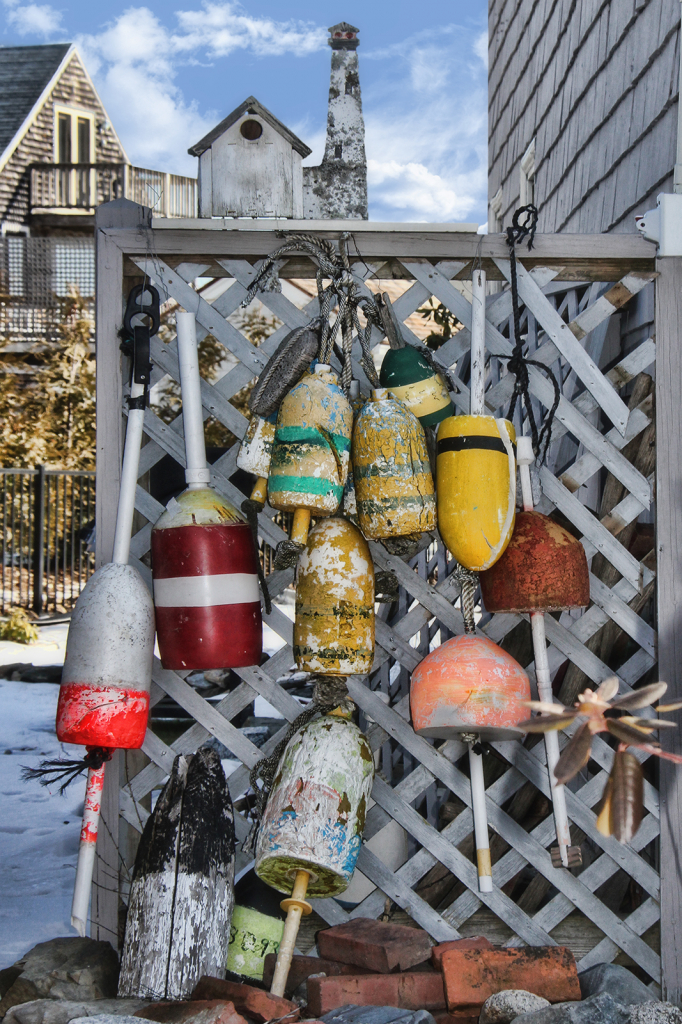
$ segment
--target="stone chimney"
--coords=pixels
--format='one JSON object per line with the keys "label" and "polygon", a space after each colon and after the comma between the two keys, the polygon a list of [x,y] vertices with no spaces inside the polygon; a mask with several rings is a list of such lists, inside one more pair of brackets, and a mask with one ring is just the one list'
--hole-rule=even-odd
{"label": "stone chimney", "polygon": [[368,219],[367,176],[364,122],[362,108],[357,49],[360,41],[357,36],[359,30],[345,21],[329,28],[330,36],[328,42],[332,50],[326,142],[323,160],[319,167],[303,167],[303,207],[305,219]]}

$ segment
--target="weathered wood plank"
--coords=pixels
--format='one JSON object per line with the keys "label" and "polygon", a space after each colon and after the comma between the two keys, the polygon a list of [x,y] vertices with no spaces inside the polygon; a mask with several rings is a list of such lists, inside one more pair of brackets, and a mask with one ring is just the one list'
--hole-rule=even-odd
{"label": "weathered wood plank", "polygon": [[[682,696],[682,507],[680,499],[682,492],[682,404],[679,392],[679,382],[682,377],[682,345],[680,337],[682,318],[682,259],[660,259],[657,264],[660,275],[656,282],[656,329],[657,351],[656,394],[657,425],[656,468],[657,494],[657,598],[660,678],[669,683],[666,699],[677,700]],[[679,847],[682,830],[682,776],[678,766],[662,760],[660,767],[660,791],[662,808],[660,850],[661,874],[661,930],[665,940],[662,944],[662,997],[677,1004],[682,1000],[682,889],[679,883]],[[670,730],[671,734],[660,738],[667,751],[682,754],[682,741],[677,730]]]}
{"label": "weathered wood plank", "polygon": [[[544,295],[524,266],[520,265],[516,267],[519,297],[534,315],[549,337],[621,434],[625,431],[629,413],[626,405],[576,338],[570,326],[563,321],[554,307]],[[507,280],[511,283],[511,265],[509,260],[499,259],[495,261]]]}

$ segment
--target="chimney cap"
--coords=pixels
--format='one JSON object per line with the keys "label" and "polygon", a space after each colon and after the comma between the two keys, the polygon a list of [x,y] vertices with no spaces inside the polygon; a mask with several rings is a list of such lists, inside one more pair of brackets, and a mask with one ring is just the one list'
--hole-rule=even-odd
{"label": "chimney cap", "polygon": [[190,155],[198,157],[211,147],[214,141],[221,136],[246,113],[258,116],[276,131],[304,158],[311,154],[312,150],[280,121],[254,97],[250,96],[239,106],[228,115],[195,145],[187,150]]}
{"label": "chimney cap", "polygon": [[354,50],[358,47],[360,40],[356,37],[360,29],[353,26],[346,22],[341,22],[336,25],[329,27],[330,38],[327,43],[335,50],[345,49]]}

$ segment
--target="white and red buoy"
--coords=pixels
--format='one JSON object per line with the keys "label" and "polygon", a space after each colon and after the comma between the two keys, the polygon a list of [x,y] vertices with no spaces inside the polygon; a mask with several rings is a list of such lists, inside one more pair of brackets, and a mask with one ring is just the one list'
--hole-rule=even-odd
{"label": "white and red buoy", "polygon": [[152,564],[158,640],[162,663],[167,669],[184,670],[240,667],[259,664],[262,652],[262,626],[257,554],[250,528],[239,511],[210,487],[210,472],[206,460],[195,318],[192,313],[181,311],[177,313],[177,332],[186,456],[186,491],[171,500],[152,531]]}
{"label": "white and red buoy", "polygon": [[[86,745],[87,755],[82,763],[76,762],[74,775],[87,766],[88,774],[71,919],[72,926],[84,937],[86,928],[106,762],[116,748],[135,749],[142,746],[147,727],[154,645],[154,610],[151,595],[140,574],[128,563],[144,414],[145,398],[149,380],[148,347],[149,327],[133,326],[129,317],[132,305],[138,313],[145,313],[146,292],[152,293],[152,334],[158,326],[158,294],[148,286],[135,288],[129,301],[126,327],[135,334],[134,361],[112,562],[95,571],[77,600],[70,624],[56,718],[57,737],[61,742]],[[69,774],[68,765],[62,776]]]}

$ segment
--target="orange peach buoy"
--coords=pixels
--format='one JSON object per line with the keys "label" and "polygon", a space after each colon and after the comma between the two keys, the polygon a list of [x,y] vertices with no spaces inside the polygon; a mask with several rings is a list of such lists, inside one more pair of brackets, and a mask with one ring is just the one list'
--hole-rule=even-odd
{"label": "orange peach buoy", "polygon": [[585,552],[581,543],[551,518],[535,511],[524,511],[517,514],[513,535],[503,555],[491,568],[480,574],[480,583],[487,612],[513,612],[552,611],[585,606],[589,603],[589,572]]}
{"label": "orange peach buoy", "polygon": [[486,637],[464,635],[450,639],[426,656],[413,672],[410,690],[410,704],[414,729],[419,734],[430,737],[447,738],[466,733],[474,733],[483,739],[510,739],[522,736],[515,726],[527,712],[523,702],[530,700],[530,687],[528,677],[522,667],[508,654]]}

